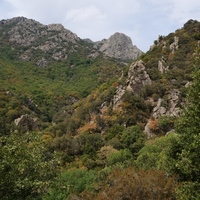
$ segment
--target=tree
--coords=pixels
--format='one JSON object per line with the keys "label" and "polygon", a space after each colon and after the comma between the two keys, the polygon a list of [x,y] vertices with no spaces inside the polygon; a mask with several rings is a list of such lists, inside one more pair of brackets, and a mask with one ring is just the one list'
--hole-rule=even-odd
{"label": "tree", "polygon": [[83,199],[87,199],[105,200],[115,199],[116,200],[140,200],[144,199],[153,200],[175,200],[175,189],[177,186],[176,182],[173,177],[167,177],[165,173],[166,172],[153,170],[143,171],[144,170],[137,172],[133,167],[122,170],[113,170],[111,174],[107,176],[107,178],[99,185],[98,192],[96,196],[93,194],[87,195],[87,197],[83,196]]}
{"label": "tree", "polygon": [[181,181],[183,181],[183,186],[180,190],[179,194],[183,194],[178,199],[199,199],[200,187],[200,158],[199,154],[200,144],[200,55],[200,47],[196,52],[197,56],[195,65],[195,69],[192,75],[193,79],[192,83],[189,88],[188,93],[187,100],[187,104],[186,108],[176,124],[176,129],[175,129],[178,134],[180,138],[180,149],[173,149],[168,152],[168,155],[172,161],[174,173],[178,174]]}
{"label": "tree", "polygon": [[68,170],[62,173],[57,177],[56,178],[51,186],[48,191],[48,194],[44,195],[43,199],[46,200],[59,200],[68,199],[70,195],[75,194],[79,194],[85,190],[85,189],[89,189],[94,181],[95,181],[96,176],[96,172],[91,170],[87,171],[87,170],[80,169],[76,169],[74,170]]}
{"label": "tree", "polygon": [[171,166],[171,163],[169,157],[166,156],[166,152],[169,152],[173,146],[174,149],[176,144],[179,142],[179,138],[177,134],[172,133],[165,136],[156,138],[146,142],[145,146],[139,151],[138,156],[135,162],[136,166],[140,169],[146,169],[144,170],[151,169],[164,170],[168,172]]}
{"label": "tree", "polygon": [[132,157],[132,156],[131,152],[127,149],[122,149],[124,150],[120,150],[116,152],[114,152],[107,157],[106,160],[108,166],[113,166],[118,164],[127,165],[125,164],[129,161],[131,161]]}
{"label": "tree", "polygon": [[128,149],[136,156],[139,151],[144,145],[145,139],[144,134],[141,130],[140,127],[136,126],[132,126],[130,127],[129,127],[123,131],[122,135],[120,140],[123,146]]}
{"label": "tree", "polygon": [[54,170],[53,160],[47,161],[45,149],[40,139],[40,134],[36,133],[28,133],[23,135],[17,134],[11,134],[10,136],[0,137],[0,196],[7,200],[16,199],[20,200],[36,198],[40,196],[45,191],[51,180],[54,175]]}

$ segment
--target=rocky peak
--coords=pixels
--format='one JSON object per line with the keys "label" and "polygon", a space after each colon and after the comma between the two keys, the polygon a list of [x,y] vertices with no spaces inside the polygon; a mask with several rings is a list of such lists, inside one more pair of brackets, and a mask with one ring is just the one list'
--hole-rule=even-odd
{"label": "rocky peak", "polygon": [[[40,57],[36,61],[36,65],[43,67],[48,64],[49,59],[59,60],[63,60],[67,58],[69,53],[73,53],[75,51],[74,47],[79,43],[80,39],[77,35],[66,29],[60,24],[56,24],[44,25],[34,20],[23,17],[11,18],[13,19],[3,20],[0,21],[0,29],[1,33],[7,37],[6,39],[13,45],[21,46],[26,47],[27,50],[23,52],[18,57],[25,61],[31,60],[34,51],[38,50],[48,54],[52,57],[48,57],[48,61],[46,58]],[[70,44],[74,44],[73,46]]]}
{"label": "rocky peak", "polygon": [[100,46],[99,50],[109,57],[112,57],[123,60],[134,60],[139,57],[142,53],[142,51],[138,49],[135,45],[132,44],[132,42],[131,38],[122,33],[115,33],[107,39],[105,39],[100,42],[98,42],[99,47]]}
{"label": "rocky peak", "polygon": [[127,89],[134,92],[135,93],[139,92],[143,86],[152,84],[151,83],[151,80],[147,72],[143,61],[141,60],[132,64],[129,69],[127,83]]}
{"label": "rocky peak", "polygon": [[[8,32],[9,38],[10,41],[17,44],[24,46],[27,46],[32,45],[40,39],[44,37],[48,38],[45,40],[52,40],[54,39],[57,43],[59,40],[59,38],[69,42],[69,41],[75,44],[78,39],[77,35],[66,29],[60,24],[56,24],[44,25],[32,19],[28,19],[24,17],[16,17],[18,18],[14,18],[6,20],[2,20],[0,23],[1,26],[8,26],[12,25]],[[52,31],[56,31],[53,35]]]}
{"label": "rocky peak", "polygon": [[120,105],[122,101],[122,98],[126,91],[130,91],[133,92],[133,95],[138,93],[145,85],[151,85],[152,82],[146,70],[144,62],[141,60],[134,62],[130,67],[128,73],[128,77],[126,81],[126,85],[125,86],[119,85],[116,89],[116,93],[113,98],[113,107],[114,109]]}
{"label": "rocky peak", "polygon": [[65,30],[64,26],[61,24],[51,24],[47,26],[48,31],[61,31]]}
{"label": "rocky peak", "polygon": [[[68,58],[69,54],[73,53],[79,50],[79,48],[88,48],[90,45],[90,50],[87,49],[88,57],[95,58],[102,52],[105,56],[116,58],[124,61],[137,59],[142,53],[136,46],[132,44],[131,38],[122,33],[116,33],[108,38],[98,42],[94,42],[88,39],[84,40],[81,39],[75,34],[69,30],[65,29],[63,25],[57,24],[44,25],[32,19],[28,19],[24,17],[17,17],[12,19],[4,20],[0,20],[0,32],[5,36],[7,41],[11,43],[11,45],[16,45],[20,48],[21,47],[26,47],[27,50],[24,52],[21,51],[21,55],[18,56],[25,61],[31,60],[31,58],[36,50],[42,51],[40,55],[47,53],[52,57],[48,57],[57,60],[64,60]],[[48,62],[43,62],[46,58],[39,57],[36,62],[38,66],[46,66]],[[85,41],[84,45],[80,41]]]}

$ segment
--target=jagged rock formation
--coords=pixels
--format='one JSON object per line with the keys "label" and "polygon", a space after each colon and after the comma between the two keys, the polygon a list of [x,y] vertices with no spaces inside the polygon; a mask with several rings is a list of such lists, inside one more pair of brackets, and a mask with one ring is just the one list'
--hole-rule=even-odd
{"label": "jagged rock formation", "polygon": [[129,69],[127,83],[126,81],[127,89],[128,90],[135,92],[133,93],[138,93],[141,89],[142,87],[146,85],[150,85],[151,84],[151,80],[145,68],[144,62],[141,60],[132,64]]}
{"label": "jagged rock formation", "polygon": [[118,86],[116,90],[116,93],[113,98],[113,103],[115,109],[121,102],[121,100],[123,96],[127,90],[133,92],[133,95],[137,94],[145,85],[151,85],[151,81],[152,82],[147,72],[143,61],[140,60],[135,62],[130,66],[128,73],[128,77],[126,81],[126,86],[121,86],[123,85]]}
{"label": "jagged rock formation", "polygon": [[174,42],[170,45],[170,49],[173,54],[179,47],[179,37],[175,36],[174,37]]}
{"label": "jagged rock formation", "polygon": [[[28,46],[45,36],[49,37],[49,39],[53,40],[53,39],[59,44],[64,41],[69,42],[76,43],[79,39],[77,35],[66,29],[60,24],[56,24],[44,25],[32,19],[28,19],[23,17],[17,17],[10,19],[1,21],[1,25],[6,26],[10,25],[14,25],[10,30],[9,32],[10,40],[11,41],[20,45],[24,46]],[[49,45],[49,47],[42,49],[45,51],[46,49],[46,51],[52,48],[56,48],[53,46]],[[37,48],[37,45],[33,45],[36,46]]]}
{"label": "jagged rock formation", "polygon": [[159,98],[157,103],[156,108],[155,106],[153,110],[153,114],[152,116],[156,119],[160,117],[161,116],[165,116],[163,115],[170,116],[174,116],[178,117],[180,114],[180,108],[178,106],[180,99],[180,91],[176,89],[172,89],[174,90],[170,90],[167,96],[167,100],[165,100],[161,98]]}
{"label": "jagged rock formation", "polygon": [[117,87],[116,92],[116,93],[113,98],[113,109],[114,109],[120,105],[121,101],[122,98],[125,93],[127,88],[124,86],[121,85]]}
{"label": "jagged rock formation", "polygon": [[[20,58],[25,61],[30,61],[35,51],[41,51],[41,54],[48,54],[54,60],[66,60],[70,54],[78,52],[81,49],[85,49],[86,52],[88,52],[88,57],[95,58],[102,53],[109,57],[111,57],[123,60],[134,60],[143,53],[134,45],[129,37],[121,33],[116,33],[109,38],[110,39],[105,39],[99,42],[94,42],[88,38],[84,40],[79,38],[76,34],[66,29],[60,24],[56,24],[44,25],[34,20],[23,17],[11,18],[13,19],[3,20],[0,21],[0,31],[2,30],[4,36],[8,36],[8,41],[15,45],[21,46],[28,49],[21,53]],[[48,61],[45,61],[45,58],[39,57],[35,64],[42,67],[48,65]]]}
{"label": "jagged rock formation", "polygon": [[135,45],[132,44],[131,38],[122,33],[115,33],[115,34],[111,36],[106,40],[104,40],[98,43],[97,47],[100,47],[99,50],[109,57],[114,57],[118,59],[125,60],[134,60],[142,54],[142,51],[138,49]]}
{"label": "jagged rock formation", "polygon": [[169,70],[169,66],[167,64],[167,60],[163,57],[162,56],[161,60],[158,61],[158,69],[162,75],[163,74],[165,73]]}
{"label": "jagged rock formation", "polygon": [[[154,108],[152,114],[153,120],[157,120],[162,116],[179,117],[180,115],[180,111],[181,111],[179,103],[180,101],[180,91],[177,89],[172,89],[174,90],[170,90],[167,96],[167,99],[159,98],[157,102],[157,104]],[[150,137],[154,134],[153,133],[150,127],[152,123],[152,119],[149,119],[144,129],[144,132],[148,135],[146,136]]]}
{"label": "jagged rock formation", "polygon": [[21,129],[25,130],[23,131],[35,130],[39,130],[40,128],[40,124],[39,119],[35,117],[36,118],[34,118],[27,114],[23,115],[21,117],[14,120],[15,125]]}

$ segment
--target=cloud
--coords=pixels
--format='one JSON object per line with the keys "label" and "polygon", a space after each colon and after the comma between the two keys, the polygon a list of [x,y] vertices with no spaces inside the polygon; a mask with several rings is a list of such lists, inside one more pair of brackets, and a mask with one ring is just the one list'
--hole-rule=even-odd
{"label": "cloud", "polygon": [[151,3],[152,5],[150,6],[157,9],[156,13],[165,15],[166,19],[167,19],[174,23],[179,24],[185,23],[188,20],[192,18],[195,19],[199,19],[200,17],[200,4],[199,0],[189,0],[191,1],[185,0],[164,0],[160,1],[154,0],[149,0]]}
{"label": "cloud", "polygon": [[0,0],[0,19],[21,16],[34,19],[44,24],[57,23],[61,23],[68,29],[76,33],[79,37],[83,38],[87,37],[95,41],[108,37],[115,32],[123,32],[132,38],[134,44],[135,44],[144,51],[148,50],[153,41],[157,39],[158,35],[166,35],[169,33],[174,31],[179,28],[190,19],[200,20],[200,5],[199,0],[161,0],[163,1],[155,0],[87,0],[33,0]]}
{"label": "cloud", "polygon": [[106,15],[102,13],[100,9],[95,6],[91,5],[90,6],[81,8],[68,10],[66,15],[65,20],[67,22],[85,22],[92,19],[95,20],[93,19],[97,20],[101,20],[106,17]]}
{"label": "cloud", "polygon": [[170,15],[170,19],[172,20],[176,20],[179,24],[185,23],[188,20],[193,18],[194,19],[198,19],[200,16],[200,4],[199,0],[190,0],[188,3],[188,0],[175,0],[173,1],[172,2],[172,11]]}

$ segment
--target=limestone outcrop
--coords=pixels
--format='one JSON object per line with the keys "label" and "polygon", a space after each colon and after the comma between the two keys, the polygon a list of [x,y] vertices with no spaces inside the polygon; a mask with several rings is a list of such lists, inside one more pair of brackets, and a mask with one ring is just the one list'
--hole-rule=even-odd
{"label": "limestone outcrop", "polygon": [[128,73],[128,77],[126,81],[126,85],[124,86],[121,85],[117,87],[116,92],[116,93],[113,98],[113,108],[116,108],[121,102],[121,100],[126,91],[130,91],[134,94],[132,95],[137,95],[142,88],[146,85],[150,85],[152,82],[147,72],[143,61],[140,60],[133,63],[130,67]]}
{"label": "limestone outcrop", "polygon": [[161,116],[173,116],[178,117],[180,114],[179,102],[180,100],[180,91],[176,89],[172,89],[174,90],[170,90],[167,96],[167,99],[165,100],[161,98],[158,99],[156,107],[154,107],[152,116],[156,119],[160,117]]}
{"label": "limestone outcrop", "polygon": [[99,49],[102,52],[107,56],[110,57],[112,57],[123,60],[134,60],[139,57],[142,53],[143,52],[136,47],[138,46],[133,45],[132,42],[131,38],[122,33],[115,33],[106,40],[101,41],[103,42],[98,43]]}
{"label": "limestone outcrop", "polygon": [[[25,50],[24,52],[20,52],[19,58],[25,61],[30,61],[35,52],[38,52],[37,55],[47,54],[49,59],[57,60],[66,60],[70,54],[76,53],[79,49],[88,53],[88,58],[95,58],[103,53],[106,56],[111,57],[125,61],[130,60],[134,60],[138,58],[142,53],[136,46],[132,44],[131,38],[122,33],[116,33],[108,38],[109,39],[104,39],[98,42],[94,42],[89,39],[83,39],[79,38],[76,34],[66,29],[62,24],[56,24],[44,25],[32,19],[28,19],[24,17],[11,18],[13,19],[3,20],[0,21],[0,29],[5,30],[3,34],[9,37],[8,41],[15,45],[22,46]],[[47,64],[41,61],[41,57],[36,61],[36,65],[43,67]]]}
{"label": "limestone outcrop", "polygon": [[129,69],[127,83],[126,81],[127,89],[128,90],[135,92],[133,93],[138,93],[141,89],[142,87],[146,85],[150,85],[152,82],[150,78],[148,73],[147,72],[143,61],[139,60],[131,65]]}

